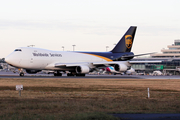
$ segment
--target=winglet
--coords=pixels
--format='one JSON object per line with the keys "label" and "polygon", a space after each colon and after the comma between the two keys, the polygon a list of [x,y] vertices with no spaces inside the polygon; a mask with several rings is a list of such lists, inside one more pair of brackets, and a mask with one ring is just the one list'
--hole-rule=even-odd
{"label": "winglet", "polygon": [[133,41],[135,36],[136,28],[138,27],[134,26],[131,26],[120,40],[111,52],[115,53],[130,52],[132,47]]}

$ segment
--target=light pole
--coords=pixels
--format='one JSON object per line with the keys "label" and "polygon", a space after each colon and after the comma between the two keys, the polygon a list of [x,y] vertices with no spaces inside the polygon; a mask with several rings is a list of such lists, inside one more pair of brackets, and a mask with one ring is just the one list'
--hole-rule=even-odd
{"label": "light pole", "polygon": [[72,45],[73,47],[73,52],[75,50],[75,46],[77,45]]}
{"label": "light pole", "polygon": [[108,50],[109,46],[106,46],[106,53]]}
{"label": "light pole", "polygon": [[62,46],[63,50],[64,52],[64,46]]}

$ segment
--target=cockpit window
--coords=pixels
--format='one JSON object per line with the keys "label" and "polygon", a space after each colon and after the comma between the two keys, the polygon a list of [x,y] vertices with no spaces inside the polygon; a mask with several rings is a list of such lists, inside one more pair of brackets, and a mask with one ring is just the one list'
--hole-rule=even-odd
{"label": "cockpit window", "polygon": [[13,51],[23,51],[20,49],[16,49]]}

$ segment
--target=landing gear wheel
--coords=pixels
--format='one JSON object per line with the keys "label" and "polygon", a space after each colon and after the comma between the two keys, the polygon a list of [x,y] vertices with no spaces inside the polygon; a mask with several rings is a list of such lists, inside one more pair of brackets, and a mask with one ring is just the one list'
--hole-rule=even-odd
{"label": "landing gear wheel", "polygon": [[22,77],[24,76],[24,73],[20,72],[22,73],[18,74]]}
{"label": "landing gear wheel", "polygon": [[57,73],[54,73],[54,76],[57,76]]}
{"label": "landing gear wheel", "polygon": [[67,76],[73,76],[75,75],[71,73],[67,73]]}
{"label": "landing gear wheel", "polygon": [[59,73],[54,73],[54,76],[62,76],[62,73],[61,73],[57,72]]}
{"label": "landing gear wheel", "polygon": [[76,76],[85,77],[85,74],[76,74]]}

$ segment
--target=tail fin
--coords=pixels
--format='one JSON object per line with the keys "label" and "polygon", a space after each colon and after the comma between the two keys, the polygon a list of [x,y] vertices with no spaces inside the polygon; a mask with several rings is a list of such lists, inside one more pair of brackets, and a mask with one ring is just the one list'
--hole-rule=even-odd
{"label": "tail fin", "polygon": [[111,52],[115,53],[126,52],[130,52],[132,47],[133,41],[135,36],[136,28],[138,27],[134,26],[131,26],[120,40]]}

